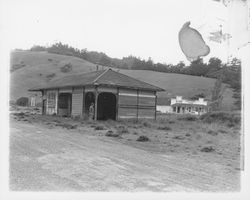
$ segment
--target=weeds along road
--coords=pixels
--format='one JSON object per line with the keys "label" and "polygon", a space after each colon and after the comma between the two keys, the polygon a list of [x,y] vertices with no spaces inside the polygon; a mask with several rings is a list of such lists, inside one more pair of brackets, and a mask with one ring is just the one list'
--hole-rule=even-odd
{"label": "weeds along road", "polygon": [[86,128],[86,132],[74,130],[66,130],[58,127],[54,128],[50,128],[39,124],[33,124],[15,121],[11,123],[10,132],[10,190],[17,190],[48,191],[233,191],[239,190],[239,186],[234,183],[238,182],[239,174],[230,174],[221,165],[215,164],[209,164],[200,160],[187,158],[181,155],[176,157],[160,154],[152,153],[122,144],[113,139],[91,135],[91,129]]}

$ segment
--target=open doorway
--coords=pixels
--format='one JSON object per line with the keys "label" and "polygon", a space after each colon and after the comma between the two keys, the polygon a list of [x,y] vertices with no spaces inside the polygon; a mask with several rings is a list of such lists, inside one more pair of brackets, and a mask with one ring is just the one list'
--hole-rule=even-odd
{"label": "open doorway", "polygon": [[71,115],[72,103],[72,94],[70,93],[60,93],[58,99],[58,115],[66,117]]}
{"label": "open doorway", "polygon": [[98,94],[97,111],[97,119],[100,120],[107,120],[109,119],[116,120],[116,96],[114,94],[106,92],[105,92]]}
{"label": "open doorway", "polygon": [[94,103],[95,103],[95,96],[93,92],[87,92],[85,95],[85,112],[88,117],[89,115],[89,109],[91,104]]}

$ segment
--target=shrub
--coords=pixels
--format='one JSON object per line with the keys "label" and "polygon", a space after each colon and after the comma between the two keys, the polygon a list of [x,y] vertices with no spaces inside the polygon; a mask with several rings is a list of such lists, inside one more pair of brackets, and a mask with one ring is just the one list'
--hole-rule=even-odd
{"label": "shrub", "polygon": [[129,133],[129,131],[127,127],[123,126],[120,126],[116,127],[118,132],[122,134]]}
{"label": "shrub", "polygon": [[65,64],[62,68],[61,66],[60,71],[64,73],[68,73],[68,72],[72,71],[72,64],[71,63],[67,63],[69,64]]}
{"label": "shrub", "polygon": [[119,133],[115,132],[111,131],[113,130],[108,130],[105,134],[105,136],[110,137],[118,137],[121,135]]}
{"label": "shrub", "polygon": [[21,113],[14,113],[13,115],[17,116],[18,117],[22,118],[26,116],[28,116],[28,114],[23,112],[19,112]]}
{"label": "shrub", "polygon": [[192,135],[190,133],[186,133],[185,135],[186,137],[190,137]]}
{"label": "shrub", "polygon": [[199,151],[204,152],[211,152],[215,151],[214,147],[210,146],[208,147],[204,147]]}
{"label": "shrub", "polygon": [[96,130],[105,130],[104,126],[99,125],[95,126],[94,130],[95,129]]}
{"label": "shrub", "polygon": [[219,134],[215,131],[211,130],[210,129],[207,133],[213,136],[215,136]]}
{"label": "shrub", "polygon": [[216,122],[225,123],[230,127],[234,126],[241,123],[241,117],[239,113],[228,112],[218,111],[219,112],[215,112],[207,113],[205,114],[200,117],[201,120],[207,123],[211,123]]}
{"label": "shrub", "polygon": [[221,133],[227,133],[227,131],[223,129],[222,129],[217,130]]}
{"label": "shrub", "polygon": [[63,124],[58,123],[57,125],[56,123],[56,126],[60,126],[67,129],[76,129],[77,127],[77,125],[70,125],[72,124],[62,123]]}
{"label": "shrub", "polygon": [[156,129],[160,130],[172,130],[172,128],[167,126],[161,126]]}
{"label": "shrub", "polygon": [[142,135],[138,137],[136,141],[143,142],[150,141],[150,139],[146,136]]}
{"label": "shrub", "polygon": [[181,140],[185,139],[183,136],[179,135],[178,136],[174,136],[173,139],[176,139]]}
{"label": "shrub", "polygon": [[29,102],[29,101],[28,97],[21,97],[16,101],[16,105],[21,106],[28,106]]}
{"label": "shrub", "polygon": [[51,73],[51,74],[46,75],[46,77],[49,81],[50,80],[56,76],[56,74],[55,73]]}
{"label": "shrub", "polygon": [[189,115],[183,115],[177,118],[180,120],[191,121],[195,121],[199,118],[197,116],[188,114]]}
{"label": "shrub", "polygon": [[142,124],[144,127],[151,128],[152,126],[152,124],[151,123],[147,121],[143,121]]}
{"label": "shrub", "polygon": [[54,60],[50,58],[49,59],[48,57],[48,61],[51,62]]}

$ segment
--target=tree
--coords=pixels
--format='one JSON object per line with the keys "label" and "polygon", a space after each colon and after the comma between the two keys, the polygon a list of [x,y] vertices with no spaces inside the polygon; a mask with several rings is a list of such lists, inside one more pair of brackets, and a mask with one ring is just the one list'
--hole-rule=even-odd
{"label": "tree", "polygon": [[198,93],[200,94],[196,94],[189,99],[194,100],[196,100],[200,98],[204,98],[207,96],[203,93]]}
{"label": "tree", "polygon": [[214,87],[212,93],[212,97],[210,105],[213,111],[215,111],[220,110],[223,98],[223,94],[225,90],[225,87],[222,82],[224,74],[224,70],[222,70],[214,85]]}
{"label": "tree", "polygon": [[196,60],[191,62],[191,63],[187,70],[187,73],[191,75],[201,76],[205,76],[207,72],[206,69],[206,63],[205,65],[202,58],[200,58]]}
{"label": "tree", "polygon": [[26,97],[19,97],[21,98],[17,99],[16,104],[19,106],[28,106],[29,102],[29,99]]}

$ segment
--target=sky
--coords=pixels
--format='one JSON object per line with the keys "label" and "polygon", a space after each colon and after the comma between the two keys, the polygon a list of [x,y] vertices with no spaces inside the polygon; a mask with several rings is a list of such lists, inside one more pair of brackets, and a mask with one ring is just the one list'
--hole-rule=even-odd
{"label": "sky", "polygon": [[8,43],[8,48],[13,49],[18,48],[27,49],[34,45],[50,45],[59,41],[80,49],[86,48],[90,51],[100,51],[105,53],[111,57],[121,58],[131,55],[145,59],[151,57],[154,62],[169,63],[175,63],[182,61],[188,63],[179,46],[178,39],[178,33],[184,23],[188,21],[192,22],[190,26],[201,32],[206,43],[210,46],[211,52],[205,59],[206,60],[214,56],[218,57],[225,61],[228,53],[226,50],[227,45],[213,42],[208,40],[209,32],[219,30],[219,25],[225,22],[228,18],[228,11],[223,4],[212,0],[123,0],[41,0],[0,0],[0,29],[3,42]]}

